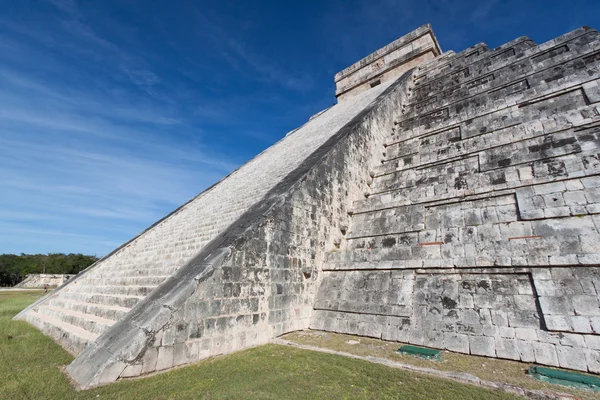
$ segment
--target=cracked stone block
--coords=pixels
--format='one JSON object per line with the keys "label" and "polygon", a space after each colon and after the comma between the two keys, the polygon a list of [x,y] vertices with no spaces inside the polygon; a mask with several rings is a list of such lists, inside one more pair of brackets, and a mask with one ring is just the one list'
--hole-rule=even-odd
{"label": "cracked stone block", "polygon": [[142,363],[138,364],[128,365],[122,373],[121,372],[120,378],[135,377],[136,377],[142,374]]}
{"label": "cracked stone block", "polygon": [[158,349],[158,355],[156,365],[156,370],[158,371],[171,368],[173,367],[173,346],[163,346]]}
{"label": "cracked stone block", "polygon": [[578,347],[583,348],[587,347],[586,344],[584,337],[585,335],[578,334],[564,333],[563,333],[561,338],[559,338],[560,345],[564,345],[572,347]]}
{"label": "cracked stone block", "polygon": [[517,346],[519,353],[520,360],[524,362],[535,362],[535,355],[534,351],[533,342],[528,341],[524,340],[517,340]]}
{"label": "cracked stone block", "polygon": [[585,350],[585,356],[587,364],[588,370],[589,372],[598,374],[599,372],[600,374],[600,351],[598,351],[594,350],[589,349]]}

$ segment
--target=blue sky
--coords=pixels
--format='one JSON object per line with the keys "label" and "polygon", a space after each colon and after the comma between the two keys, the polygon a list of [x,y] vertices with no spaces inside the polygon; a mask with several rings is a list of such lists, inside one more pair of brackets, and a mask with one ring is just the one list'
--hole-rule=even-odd
{"label": "blue sky", "polygon": [[493,48],[524,34],[539,44],[583,25],[600,28],[600,1],[453,1],[445,0],[394,1],[390,0],[250,1],[46,0],[0,0],[0,253],[80,252],[102,256],[228,173],[334,102],[333,74],[425,22],[431,23],[443,50],[461,50],[481,41]]}

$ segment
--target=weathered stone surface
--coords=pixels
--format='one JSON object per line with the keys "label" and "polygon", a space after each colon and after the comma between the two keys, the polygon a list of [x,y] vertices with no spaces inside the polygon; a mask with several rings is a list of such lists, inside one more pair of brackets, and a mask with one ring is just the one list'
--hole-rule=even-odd
{"label": "weathered stone surface", "polygon": [[[343,284],[346,275],[377,270],[381,277],[392,271],[415,272],[412,293],[403,293],[405,306],[398,315],[414,328],[399,340],[466,353],[526,361],[580,370],[595,370],[589,351],[596,346],[599,325],[600,249],[600,165],[597,154],[600,142],[598,90],[600,35],[585,27],[538,46],[524,37],[492,50],[481,44],[457,54],[449,54],[420,66],[413,74],[414,85],[408,102],[399,111],[387,138],[382,163],[371,168],[373,178],[367,198],[355,201],[349,231],[338,252],[326,260],[322,286],[317,294],[317,304],[332,303],[353,287]],[[310,326],[326,328],[328,315],[315,312]],[[337,320],[344,320],[344,310],[338,308]]]}

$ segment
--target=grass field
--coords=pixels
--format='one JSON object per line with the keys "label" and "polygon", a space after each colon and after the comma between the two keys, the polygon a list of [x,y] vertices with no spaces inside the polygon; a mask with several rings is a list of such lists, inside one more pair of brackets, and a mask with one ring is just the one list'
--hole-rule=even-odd
{"label": "grass field", "polygon": [[502,382],[523,388],[553,392],[560,392],[574,395],[577,399],[586,400],[600,399],[600,393],[547,383],[534,379],[526,373],[530,364],[510,360],[496,359],[443,351],[441,362],[427,360],[399,354],[394,351],[401,347],[399,343],[392,342],[369,338],[325,332],[313,331],[301,331],[288,334],[282,338],[296,343],[318,347],[361,356],[371,356],[388,359],[400,363],[446,371],[467,373],[486,381]]}
{"label": "grass field", "polygon": [[226,399],[374,399],[389,398],[412,399],[513,399],[518,398],[505,393],[412,373],[345,357],[296,349],[287,346],[269,345],[203,361],[190,366],[136,380],[128,380],[86,391],[75,391],[60,368],[71,361],[72,357],[58,345],[25,322],[11,320],[12,316],[37,299],[41,294],[29,292],[0,292],[0,399]]}

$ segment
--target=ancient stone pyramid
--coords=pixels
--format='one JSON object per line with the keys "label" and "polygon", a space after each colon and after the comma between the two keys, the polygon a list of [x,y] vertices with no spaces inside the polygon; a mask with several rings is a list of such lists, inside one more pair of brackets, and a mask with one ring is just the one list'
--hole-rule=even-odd
{"label": "ancient stone pyramid", "polygon": [[442,53],[428,24],[386,46],[336,75],[338,104],[317,115],[226,178],[210,188],[15,317],[30,322],[77,356],[66,371],[83,388],[186,364],[207,357],[262,344],[283,333],[306,328],[355,334],[468,353],[600,373],[600,34],[586,26],[538,46],[525,36],[492,50],[482,43],[458,53]]}

